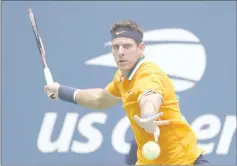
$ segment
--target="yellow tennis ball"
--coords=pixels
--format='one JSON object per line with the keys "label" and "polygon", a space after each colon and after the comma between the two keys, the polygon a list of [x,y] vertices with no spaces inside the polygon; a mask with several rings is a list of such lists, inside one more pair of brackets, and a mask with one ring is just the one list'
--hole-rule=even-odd
{"label": "yellow tennis ball", "polygon": [[160,152],[160,148],[158,144],[156,142],[152,141],[148,141],[148,142],[144,144],[142,148],[142,152],[144,157],[149,160],[153,160],[157,158],[158,156],[159,158]]}

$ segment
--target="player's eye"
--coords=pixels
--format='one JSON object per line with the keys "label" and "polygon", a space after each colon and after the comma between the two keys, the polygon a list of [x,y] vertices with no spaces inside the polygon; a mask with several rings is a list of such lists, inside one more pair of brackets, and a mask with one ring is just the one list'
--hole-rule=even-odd
{"label": "player's eye", "polygon": [[119,45],[112,45],[112,49],[117,50],[119,49]]}
{"label": "player's eye", "polygon": [[132,47],[132,45],[130,44],[125,44],[122,46],[126,49],[128,49]]}

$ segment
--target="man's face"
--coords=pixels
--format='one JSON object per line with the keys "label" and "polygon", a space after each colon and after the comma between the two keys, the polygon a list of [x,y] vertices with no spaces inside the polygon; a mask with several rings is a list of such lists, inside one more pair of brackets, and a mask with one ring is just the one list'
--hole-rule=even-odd
{"label": "man's face", "polygon": [[133,39],[123,37],[119,37],[112,40],[112,53],[117,64],[119,69],[122,71],[129,72],[133,67],[139,58],[139,57],[143,55],[144,49],[144,43],[142,43],[138,45],[137,44]]}

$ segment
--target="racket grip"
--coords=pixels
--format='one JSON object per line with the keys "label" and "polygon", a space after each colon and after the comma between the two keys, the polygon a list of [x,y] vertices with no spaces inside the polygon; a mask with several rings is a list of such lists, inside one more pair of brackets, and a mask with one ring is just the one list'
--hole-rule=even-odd
{"label": "racket grip", "polygon": [[[49,68],[44,68],[44,72],[47,85],[48,84],[52,84],[54,82],[52,76],[52,75]],[[49,96],[51,99],[55,99],[55,95],[52,93],[51,92]]]}

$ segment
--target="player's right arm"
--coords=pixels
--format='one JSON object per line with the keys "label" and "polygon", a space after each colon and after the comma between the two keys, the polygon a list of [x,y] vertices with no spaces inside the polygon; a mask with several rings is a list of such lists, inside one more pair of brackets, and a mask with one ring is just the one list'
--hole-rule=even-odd
{"label": "player's right arm", "polygon": [[94,109],[106,109],[115,105],[120,101],[120,99],[113,96],[108,93],[106,89],[102,89],[98,88],[96,89],[84,89],[82,90],[78,89],[75,97],[76,103],[82,105],[82,106]]}
{"label": "player's right arm", "polygon": [[100,88],[90,89],[77,89],[69,87],[64,86],[57,83],[50,84],[45,86],[45,90],[49,95],[49,92],[53,93],[57,99],[63,100],[69,102],[82,105],[83,106],[92,109],[106,109],[115,105],[120,101],[119,93],[113,83],[112,81],[105,89]]}

